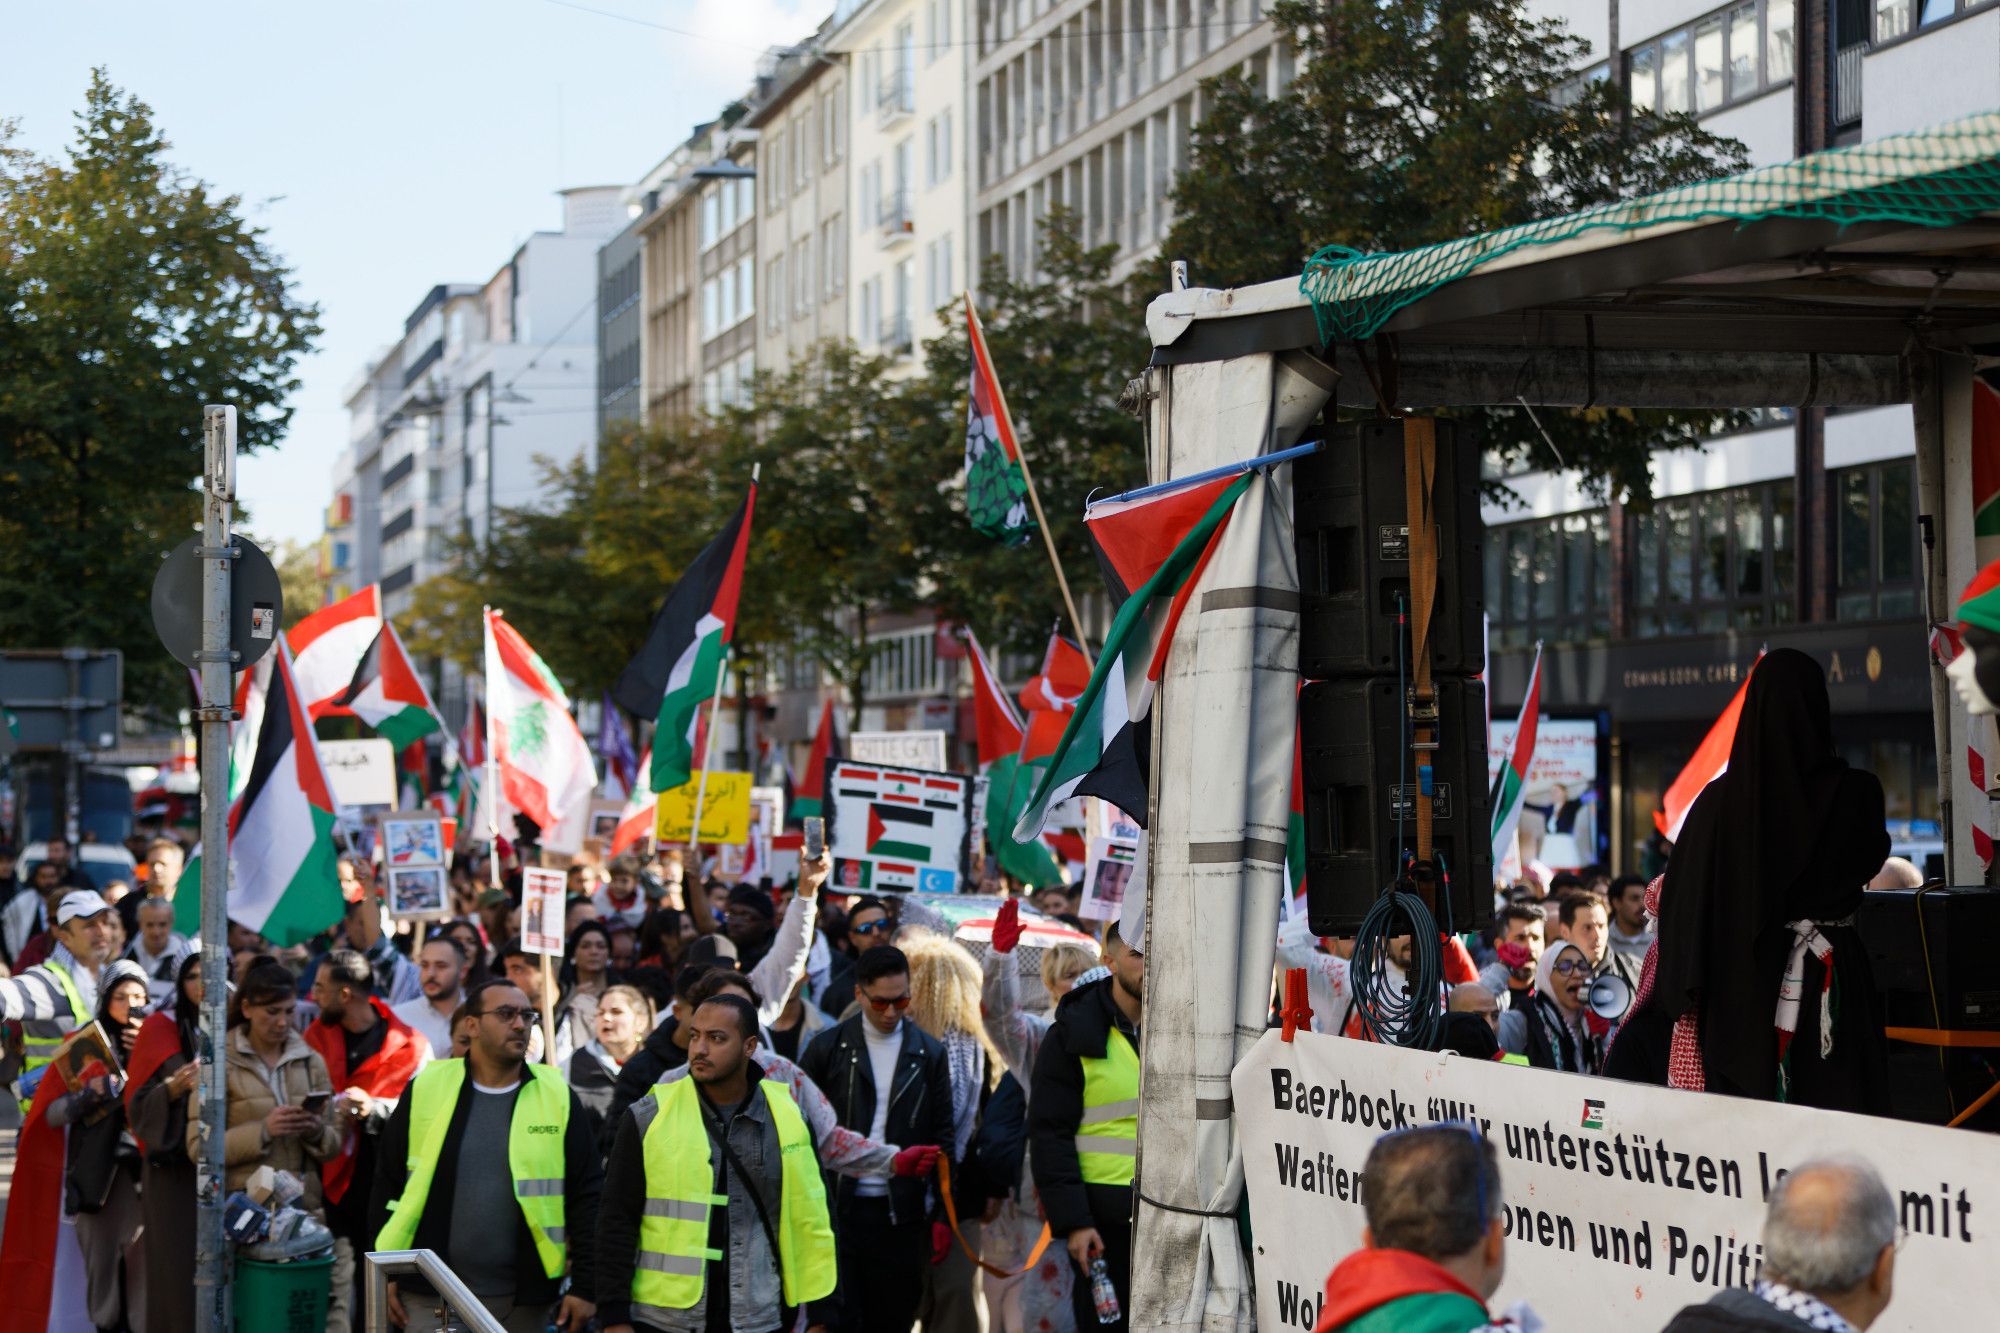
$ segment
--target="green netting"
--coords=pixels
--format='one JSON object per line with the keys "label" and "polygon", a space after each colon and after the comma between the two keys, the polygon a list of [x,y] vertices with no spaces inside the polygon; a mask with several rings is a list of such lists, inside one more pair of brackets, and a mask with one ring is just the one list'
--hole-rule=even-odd
{"label": "green netting", "polygon": [[1820,152],[1788,162],[1633,200],[1606,204],[1577,213],[1403,252],[1366,254],[1341,246],[1326,246],[1309,259],[1299,283],[1313,304],[1322,341],[1357,340],[1374,335],[1401,309],[1516,250],[1556,245],[1594,230],[1634,231],[1666,225],[1784,217],[1829,220],[1843,224],[1884,221],[1938,227],[2000,211],[2000,113],[1985,113],[1928,130]]}

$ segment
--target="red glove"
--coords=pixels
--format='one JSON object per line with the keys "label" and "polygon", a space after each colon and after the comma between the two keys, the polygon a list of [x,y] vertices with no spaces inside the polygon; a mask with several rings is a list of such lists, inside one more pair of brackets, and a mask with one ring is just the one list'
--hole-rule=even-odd
{"label": "red glove", "polygon": [[896,1153],[892,1160],[893,1175],[900,1177],[925,1177],[933,1173],[941,1151],[937,1146],[923,1145],[905,1148]]}
{"label": "red glove", "polygon": [[1010,897],[1003,904],[996,915],[991,933],[991,943],[994,951],[1003,954],[1010,953],[1020,941],[1022,930],[1020,922],[1020,899]]}
{"label": "red glove", "polygon": [[933,1266],[942,1264],[950,1254],[952,1234],[950,1228],[944,1221],[933,1222],[932,1233],[932,1249],[930,1261]]}

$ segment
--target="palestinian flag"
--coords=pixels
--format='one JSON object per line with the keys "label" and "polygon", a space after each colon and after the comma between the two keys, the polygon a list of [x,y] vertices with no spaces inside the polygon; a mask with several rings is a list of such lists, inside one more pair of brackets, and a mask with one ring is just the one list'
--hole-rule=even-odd
{"label": "palestinian flag", "polygon": [[386,619],[362,656],[346,688],[333,701],[332,706],[356,717],[401,752],[431,733],[443,731],[443,723],[392,625]]}
{"label": "palestinian flag", "polygon": [[787,802],[788,822],[796,822],[806,817],[824,817],[827,812],[825,797],[825,780],[829,760],[842,758],[842,746],[837,732],[834,702],[830,697],[823,702],[820,717],[806,766]]}
{"label": "palestinian flag", "polygon": [[239,798],[248,780],[265,713],[268,693],[276,662],[276,654],[268,653],[237,679],[233,702],[238,719],[231,724],[228,798],[233,803]]}
{"label": "palestinian flag", "polygon": [[[628,792],[614,832],[609,854],[615,857],[644,838],[651,836],[656,826],[657,795],[642,783],[637,783]],[[650,749],[640,757],[638,772],[647,771],[650,760]]]}
{"label": "palestinian flag", "polygon": [[570,711],[569,699],[549,668],[500,613],[489,609],[485,615],[485,683],[490,747],[504,806],[533,820],[544,832],[554,830],[579,802],[587,803],[598,781],[590,750]]}
{"label": "palestinian flag", "polygon": [[1027,487],[1019,447],[1003,394],[998,383],[970,292],[964,297],[972,364],[965,446],[965,491],[968,514],[975,531],[1010,545],[1025,544],[1036,527],[1027,502]]}
{"label": "palestinian flag", "polygon": [[1538,642],[1527,689],[1517,723],[1511,752],[1493,780],[1490,799],[1491,817],[1490,834],[1495,864],[1504,860],[1514,837],[1525,800],[1527,778],[1535,751],[1541,704],[1541,646]]}
{"label": "palestinian flag", "polygon": [[[975,635],[968,632],[979,772],[987,778],[985,808],[981,815],[989,849],[1000,869],[1033,889],[1063,884],[1063,868],[1045,842],[1016,843],[1010,833],[1034,784],[1019,765],[1026,730]],[[1039,776],[1039,767],[1024,771]]]}
{"label": "palestinian flag", "polygon": [[[227,914],[282,948],[302,944],[340,920],[345,909],[335,870],[334,803],[317,750],[312,725],[294,678],[289,648],[282,640],[273,654],[274,668],[246,775],[228,817],[230,877]],[[199,934],[201,906],[199,855],[191,860],[175,897],[176,929],[193,938]]]}
{"label": "palestinian flag", "polygon": [[1754,661],[1737,692],[1719,716],[1685,767],[1668,788],[1662,799],[1663,810],[1653,812],[1655,827],[1670,843],[1677,840],[1688,813],[1696,799],[1709,783],[1726,771],[1741,713],[1755,666]]}
{"label": "palestinian flag", "polygon": [[648,782],[655,793],[686,784],[696,769],[695,733],[698,710],[715,695],[733,634],[756,494],[753,482],[737,514],[689,565],[653,620],[646,643],[622,672],[612,694],[618,704],[636,717],[656,717]]}
{"label": "palestinian flag", "polygon": [[312,718],[347,715],[350,711],[338,698],[349,688],[362,661],[384,625],[379,586],[372,584],[357,593],[309,615],[285,635],[294,655],[295,675],[301,696]]}
{"label": "palestinian flag", "polygon": [[1143,739],[1155,688],[1163,672],[1177,623],[1238,502],[1256,477],[1250,472],[1140,500],[1099,505],[1086,519],[1102,557],[1124,584],[1135,588],[1115,617],[1104,651],[1042,777],[1015,826],[1014,837],[1022,842],[1040,833],[1055,805],[1077,795],[1095,795],[1110,801],[1144,827],[1148,814],[1146,758]]}

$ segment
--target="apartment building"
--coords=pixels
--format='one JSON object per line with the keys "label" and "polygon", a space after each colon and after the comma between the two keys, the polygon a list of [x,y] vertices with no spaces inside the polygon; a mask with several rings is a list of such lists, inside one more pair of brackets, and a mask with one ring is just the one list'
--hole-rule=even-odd
{"label": "apartment building", "polygon": [[970,192],[964,160],[968,126],[966,84],[968,51],[962,9],[951,0],[842,0],[827,39],[828,54],[844,60],[848,68],[851,151],[848,268],[851,337],[864,349],[900,359],[902,367],[915,370],[922,341],[942,331],[936,312],[964,291]]}
{"label": "apartment building", "polygon": [[629,194],[641,250],[642,372],[643,421],[668,424],[685,419],[695,411],[701,365],[698,260],[699,195],[686,175],[698,161],[705,161],[714,125],[703,124],[642,178]]}
{"label": "apartment building", "polygon": [[1035,274],[1040,222],[1054,206],[1078,213],[1088,243],[1120,246],[1119,275],[1152,258],[1172,222],[1169,189],[1188,162],[1191,132],[1204,113],[1199,83],[1232,68],[1242,68],[1274,97],[1291,81],[1291,54],[1265,21],[1262,0],[974,0],[973,112],[976,121],[974,214],[979,255],[999,254],[1016,276]]}
{"label": "apartment building", "polygon": [[[1516,502],[1487,505],[1486,602],[1492,624],[1494,716],[1518,707],[1536,642],[1545,643],[1544,712],[1596,731],[1597,853],[1621,868],[1638,869],[1659,800],[1761,647],[1796,646],[1826,665],[1842,753],[1882,778],[1897,851],[1918,858],[1940,844],[1911,413],[1907,406],[1848,411],[1776,406],[1754,413],[1750,430],[1654,457],[1654,504],[1642,513],[1589,492],[1572,473],[1535,473],[1504,478]],[[1635,104],[1694,114],[1704,128],[1740,139],[1758,166],[1821,148],[1916,129],[2000,104],[2000,5],[1911,0],[1744,0],[1722,7],[1700,0],[1533,0],[1536,13],[1563,19],[1592,45],[1584,77],[1624,79]]]}
{"label": "apartment building", "polygon": [[713,159],[692,169],[688,184],[695,197],[699,291],[700,380],[697,404],[710,414],[728,407],[747,405],[756,364],[758,131],[743,122],[747,108],[739,103],[728,111],[713,142]]}
{"label": "apartment building", "polygon": [[630,220],[598,251],[597,424],[599,438],[613,425],[636,425],[644,416],[643,361],[645,314],[642,297],[644,246],[636,205],[625,205]]}
{"label": "apartment building", "polygon": [[773,54],[769,62],[768,91],[745,122],[758,133],[758,187],[763,199],[756,248],[762,262],[762,312],[757,326],[756,365],[779,375],[819,342],[848,336],[849,177],[846,144],[849,121],[847,65],[825,53],[824,40],[832,25],[831,17],[809,41]]}

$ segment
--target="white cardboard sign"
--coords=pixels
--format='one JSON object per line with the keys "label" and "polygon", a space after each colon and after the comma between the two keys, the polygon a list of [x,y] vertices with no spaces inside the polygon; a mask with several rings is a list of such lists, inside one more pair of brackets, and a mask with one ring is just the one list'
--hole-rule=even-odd
{"label": "white cardboard sign", "polygon": [[393,807],[398,803],[394,751],[387,739],[371,738],[359,740],[320,740],[317,747],[336,805],[349,807],[380,806]]}
{"label": "white cardboard sign", "polygon": [[935,771],[948,769],[946,732],[939,730],[886,732],[854,732],[847,739],[847,757],[863,763],[882,764]]}

